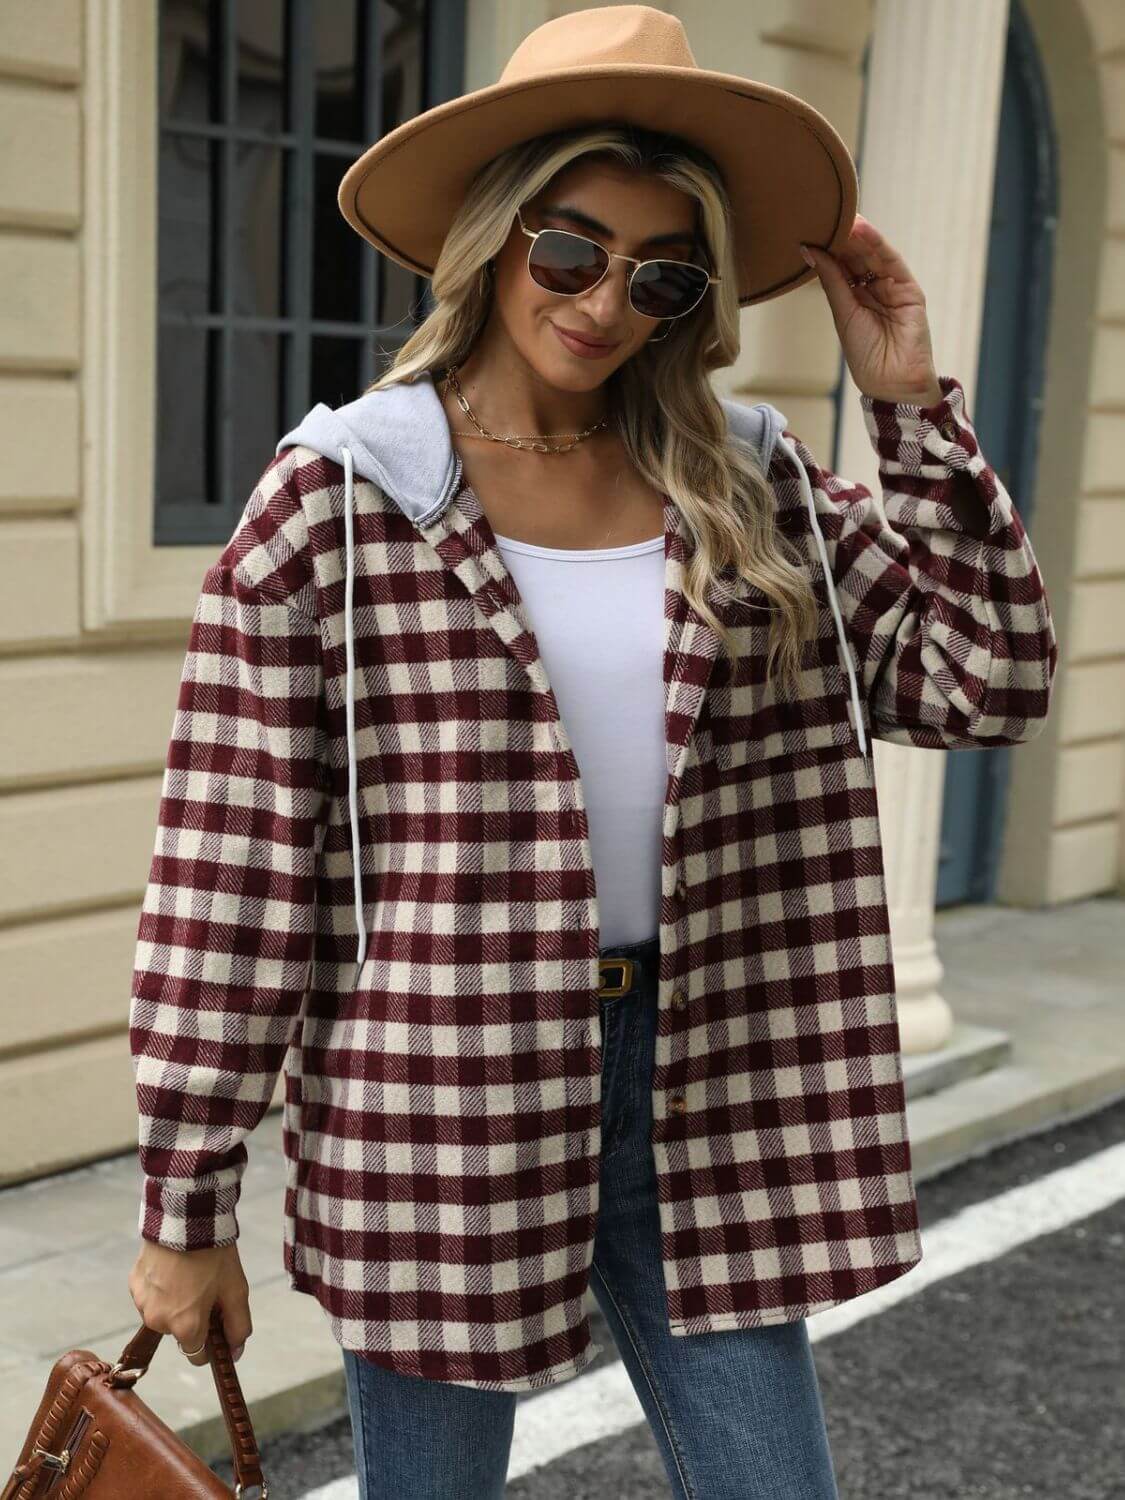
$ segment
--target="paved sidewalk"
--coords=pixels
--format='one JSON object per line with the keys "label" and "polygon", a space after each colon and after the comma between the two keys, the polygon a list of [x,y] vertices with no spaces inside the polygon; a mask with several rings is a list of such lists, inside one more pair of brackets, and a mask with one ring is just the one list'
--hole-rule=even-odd
{"label": "paved sidewalk", "polygon": [[[915,1176],[919,1181],[1002,1142],[1089,1112],[1125,1094],[1125,902],[1108,898],[1043,912],[970,907],[938,917],[938,943],[946,974],[943,990],[958,1019],[952,1046],[941,1053],[905,1059]],[[70,1347],[84,1347],[113,1360],[139,1326],[126,1281],[138,1248],[136,1225],[140,1176],[135,1152],[108,1161],[0,1191],[0,1373],[7,1393],[0,1416],[0,1475],[15,1460],[54,1359]],[[313,1297],[290,1290],[281,1252],[283,1161],[279,1110],[272,1112],[254,1134],[240,1202],[240,1255],[250,1284],[254,1333],[237,1368],[260,1441],[276,1432],[315,1427],[345,1411],[344,1368],[325,1315]],[[166,1338],[138,1388],[139,1395],[210,1462],[230,1452],[210,1372],[190,1366]]]}
{"label": "paved sidewalk", "polygon": [[[6,1389],[0,1409],[0,1487],[15,1462],[54,1360],[69,1348],[83,1347],[112,1362],[141,1324],[128,1289],[128,1275],[140,1245],[136,1229],[140,1175],[135,1153],[0,1191],[0,1374]],[[259,1441],[271,1433],[311,1425],[344,1411],[343,1366],[324,1314],[312,1297],[292,1291],[281,1259],[283,1161],[279,1109],[263,1119],[252,1140],[239,1211],[241,1261],[250,1285],[254,1332],[237,1367]],[[210,1462],[230,1452],[211,1371],[190,1366],[170,1338],[164,1338],[136,1390],[144,1400]]]}
{"label": "paved sidewalk", "polygon": [[941,1063],[931,1054],[904,1058],[915,1179],[926,1180],[945,1168],[1032,1132],[1087,1113],[1125,1094],[1125,900],[1105,898],[1042,911],[969,906],[937,915],[937,942],[945,973],[941,989],[954,1011],[956,1026],[948,1053],[964,1038],[1000,1040],[1007,1055],[997,1065],[915,1099],[912,1085]]}

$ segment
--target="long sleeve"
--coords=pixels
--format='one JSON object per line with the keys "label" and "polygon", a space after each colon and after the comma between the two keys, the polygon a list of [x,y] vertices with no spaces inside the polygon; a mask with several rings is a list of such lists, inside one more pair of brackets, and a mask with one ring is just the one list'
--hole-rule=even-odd
{"label": "long sleeve", "polygon": [[195,609],[163,778],[155,847],[139,922],[129,1027],[139,1116],[139,1156],[144,1177],[138,1229],[143,1238],[181,1250],[221,1245],[237,1240],[236,1206],[247,1156],[245,1141],[269,1103],[302,1007],[314,937],[316,866],[323,840],[322,816],[327,798],[320,636],[317,621],[286,600],[271,600],[262,585],[245,582],[232,560],[250,538],[259,564],[266,555],[261,534],[272,524],[268,506],[206,574]]}
{"label": "long sleeve", "polygon": [[940,377],[944,399],[930,408],[860,396],[866,427],[879,459],[881,506],[865,486],[844,480],[818,464],[809,449],[787,430],[809,476],[841,610],[856,660],[872,734],[884,740],[933,748],[972,748],[1016,743],[1035,737],[1045,721],[1058,648],[1043,582],[1023,526],[1006,489],[984,456],[966,411],[963,387],[954,377]]}

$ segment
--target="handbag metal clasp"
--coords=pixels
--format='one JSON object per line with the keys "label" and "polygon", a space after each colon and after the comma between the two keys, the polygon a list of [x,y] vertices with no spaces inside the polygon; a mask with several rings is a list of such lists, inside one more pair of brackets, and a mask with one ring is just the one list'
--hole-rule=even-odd
{"label": "handbag metal clasp", "polygon": [[41,1457],[43,1465],[57,1470],[64,1471],[68,1468],[70,1460],[69,1449],[63,1449],[60,1456],[36,1446],[31,1449],[31,1457]]}

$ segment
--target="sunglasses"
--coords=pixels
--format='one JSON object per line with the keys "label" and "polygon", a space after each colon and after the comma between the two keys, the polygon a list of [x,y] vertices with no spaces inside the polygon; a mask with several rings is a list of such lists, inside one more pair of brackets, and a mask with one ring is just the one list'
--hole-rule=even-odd
{"label": "sunglasses", "polygon": [[558,295],[577,296],[591,290],[606,276],[613,258],[629,261],[633,267],[628,280],[629,301],[635,312],[654,319],[676,318],[687,314],[699,303],[710,284],[717,284],[722,278],[710,275],[706,268],[690,262],[668,259],[642,260],[612,252],[585,236],[554,228],[527,230],[518,207],[516,211],[520,229],[532,241],[528,250],[528,272],[537,285]]}

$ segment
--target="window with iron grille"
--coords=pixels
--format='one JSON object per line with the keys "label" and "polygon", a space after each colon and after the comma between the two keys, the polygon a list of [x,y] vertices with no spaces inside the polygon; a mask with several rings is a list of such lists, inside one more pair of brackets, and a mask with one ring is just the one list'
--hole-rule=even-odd
{"label": "window with iron grille", "polygon": [[344,221],[335,198],[342,173],[364,148],[416,113],[463,92],[464,0],[162,0],[158,43],[159,104],[157,425],[155,543],[172,545],[226,542],[280,436],[319,400],[333,407],[353,398],[382,370],[430,306],[428,281],[379,255]]}

